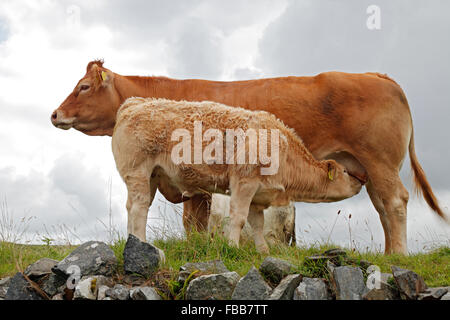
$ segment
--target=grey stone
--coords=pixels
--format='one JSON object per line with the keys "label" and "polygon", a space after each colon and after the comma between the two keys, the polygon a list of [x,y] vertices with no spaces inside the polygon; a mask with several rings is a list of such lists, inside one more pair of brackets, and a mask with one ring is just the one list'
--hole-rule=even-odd
{"label": "grey stone", "polygon": [[299,274],[291,274],[282,279],[278,286],[275,288],[269,298],[269,300],[292,300],[293,298],[295,289],[296,289],[302,280],[302,276]]}
{"label": "grey stone", "polygon": [[63,294],[61,293],[54,295],[51,300],[64,300]]}
{"label": "grey stone", "polygon": [[186,292],[186,300],[204,300],[212,298],[218,300],[225,300],[230,299],[235,288],[240,278],[239,274],[235,272],[229,272],[220,274],[205,275],[201,276],[191,281],[188,286]]}
{"label": "grey stone", "polygon": [[387,288],[378,289],[374,288],[369,290],[362,295],[362,299],[365,300],[396,300],[398,296],[399,295],[396,295],[394,291]]}
{"label": "grey stone", "polygon": [[308,278],[306,276],[295,290],[293,300],[331,300],[332,298],[329,292],[326,284],[324,280],[320,278]]}
{"label": "grey stone", "polygon": [[346,251],[343,250],[338,248],[333,248],[335,249],[330,249],[323,252],[323,255],[330,256],[330,257],[335,256],[344,256],[344,258],[347,254]]}
{"label": "grey stone", "polygon": [[439,300],[448,292],[448,288],[446,287],[438,287],[434,288],[430,288],[424,293],[420,293],[418,299],[419,300]]}
{"label": "grey stone", "polygon": [[247,274],[239,280],[235,288],[231,298],[233,300],[265,300],[269,296],[272,291],[271,287],[266,283],[261,275],[257,269],[253,266]]}
{"label": "grey stone", "polygon": [[47,258],[42,258],[27,267],[24,273],[27,276],[32,280],[35,280],[41,277],[52,273],[52,269],[58,262],[59,261]]}
{"label": "grey stone", "polygon": [[[379,273],[379,279],[376,278],[377,275],[373,276],[369,274],[366,285],[368,289],[363,295],[362,298],[365,300],[395,300],[399,298],[399,294],[397,288],[389,284],[389,280],[394,277],[392,274],[384,273]],[[369,266],[368,270],[370,270],[371,267]],[[377,270],[374,267],[373,270]]]}
{"label": "grey stone", "polygon": [[52,296],[53,296],[59,292],[61,292],[61,287],[64,286],[65,288],[66,280],[64,278],[56,274],[52,273],[52,274],[46,276],[40,279],[39,283],[40,287],[47,295]]}
{"label": "grey stone", "polygon": [[96,296],[94,290],[92,290],[92,278],[86,278],[88,279],[81,280],[78,282],[75,288],[73,299],[76,300],[96,300]]}
{"label": "grey stone", "polygon": [[268,280],[272,282],[277,285],[285,276],[291,273],[294,267],[292,264],[287,261],[280,259],[272,257],[265,258],[260,267],[259,270],[264,276]]}
{"label": "grey stone", "polygon": [[440,300],[450,300],[450,292],[448,292],[448,293],[442,296]]}
{"label": "grey stone", "polygon": [[161,298],[155,289],[156,288],[150,287],[138,287],[131,290],[130,291],[130,295],[131,299],[136,300],[161,300]]}
{"label": "grey stone", "polygon": [[24,277],[22,273],[18,272],[10,279],[8,290],[5,297],[5,300],[43,300],[44,298],[40,295],[33,289],[31,287],[27,280]]}
{"label": "grey stone", "polygon": [[404,269],[394,266],[391,267],[391,268],[394,279],[401,294],[402,298],[410,300],[418,299],[419,294],[426,291],[427,287],[422,277],[416,273],[412,271]]}
{"label": "grey stone", "polygon": [[364,280],[363,273],[359,267],[341,266],[335,267],[331,275],[331,280],[332,284],[337,300],[361,300],[363,294],[367,292],[367,289]]}
{"label": "grey stone", "polygon": [[12,277],[5,277],[7,278],[0,279],[0,299],[4,299],[6,295],[11,278]]}
{"label": "grey stone", "polygon": [[105,285],[100,285],[98,288],[97,296],[97,300],[104,300],[106,297],[106,291],[111,288]]}
{"label": "grey stone", "polygon": [[125,287],[126,286],[120,284],[116,284],[113,288],[108,289],[105,293],[106,297],[109,297],[114,300],[127,300],[130,298],[130,294],[129,289]]}
{"label": "grey stone", "polygon": [[78,266],[80,269],[80,276],[99,275],[109,276],[114,272],[117,266],[117,260],[113,251],[108,245],[102,242],[94,241],[89,241],[79,246],[52,269],[53,272],[65,278],[66,278],[71,274],[73,266]]}
{"label": "grey stone", "polygon": [[159,249],[152,245],[145,242],[140,241],[138,238],[131,234],[130,233],[123,253],[124,261],[124,269],[126,273],[133,273],[145,276],[148,276],[155,272],[158,268],[161,260],[160,256]]}
{"label": "grey stone", "polygon": [[75,288],[74,297],[72,297],[76,300],[96,300],[98,295],[98,291],[100,287],[105,286],[112,286],[112,281],[111,279],[101,275],[97,276],[86,276],[80,279]]}
{"label": "grey stone", "polygon": [[179,282],[184,283],[185,281],[193,272],[198,271],[197,273],[193,275],[193,279],[201,275],[210,274],[218,274],[223,273],[230,272],[221,260],[212,260],[214,261],[202,262],[192,263],[190,262],[180,267],[180,270],[178,280]]}

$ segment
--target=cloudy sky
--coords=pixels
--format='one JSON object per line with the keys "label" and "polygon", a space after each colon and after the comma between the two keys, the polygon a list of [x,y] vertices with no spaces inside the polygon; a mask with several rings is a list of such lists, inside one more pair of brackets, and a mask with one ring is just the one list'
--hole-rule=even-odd
{"label": "cloudy sky", "polygon": [[[366,72],[371,71],[389,74],[402,86],[410,103],[415,131],[416,151],[438,198],[447,212],[450,204],[450,174],[447,167],[450,156],[450,134],[448,130],[450,119],[450,21],[448,17],[450,2],[445,0],[417,1],[346,0],[218,1],[211,0],[169,1],[15,1],[1,0],[0,5],[0,183],[1,215],[0,236],[11,229],[24,240],[39,242],[44,236],[63,241],[79,242],[92,239],[109,240],[111,229],[122,234],[126,233],[126,189],[115,169],[109,137],[88,137],[75,130],[63,131],[52,127],[49,118],[51,113],[65,98],[84,74],[87,63],[96,58],[103,58],[107,68],[124,75],[161,75],[177,78],[201,78],[215,80],[232,80],[294,75],[312,75],[326,71]],[[329,241],[348,246],[353,240],[359,249],[383,249],[384,238],[378,216],[364,189],[359,195],[339,203],[327,204],[297,204],[297,235],[301,242],[309,243]],[[410,251],[424,250],[436,244],[449,244],[450,229],[441,222],[421,198],[412,196],[408,209],[408,245]],[[159,196],[150,208],[149,223],[154,232],[181,232],[180,207],[172,205]],[[380,10],[380,29],[370,30],[366,23],[370,16],[366,8],[376,4]],[[402,178],[412,195],[410,168],[407,159],[401,173]]]}

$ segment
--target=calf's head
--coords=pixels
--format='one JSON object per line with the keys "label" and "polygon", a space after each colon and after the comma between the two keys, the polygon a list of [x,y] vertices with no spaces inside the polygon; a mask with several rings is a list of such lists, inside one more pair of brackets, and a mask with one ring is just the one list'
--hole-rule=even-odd
{"label": "calf's head", "polygon": [[328,175],[326,185],[327,190],[326,195],[327,201],[337,201],[345,199],[353,196],[359,193],[365,181],[359,179],[351,175],[344,166],[340,164],[333,160],[326,160],[328,167]]}
{"label": "calf's head", "polygon": [[72,92],[56,110],[51,114],[51,123],[58,128],[66,130],[73,128],[82,132],[88,135],[112,135],[116,116],[116,112],[121,102],[120,96],[115,87],[115,74],[109,70],[103,67],[103,61],[93,61],[88,64],[86,74],[77,84]]}

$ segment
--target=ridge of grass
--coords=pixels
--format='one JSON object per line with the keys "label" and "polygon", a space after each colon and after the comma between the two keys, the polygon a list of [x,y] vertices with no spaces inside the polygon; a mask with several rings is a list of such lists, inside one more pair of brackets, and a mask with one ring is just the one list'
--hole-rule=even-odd
{"label": "ridge of grass", "polygon": [[[253,243],[242,243],[239,248],[231,247],[225,238],[217,235],[212,239],[209,234],[201,233],[193,233],[189,236],[184,238],[171,238],[163,240],[156,240],[152,243],[164,251],[166,260],[161,267],[163,271],[172,274],[174,280],[180,267],[188,262],[203,262],[213,260],[221,260],[229,270],[238,272],[243,277],[253,265],[258,268],[265,257],[257,252]],[[382,253],[352,251],[344,248],[348,257],[356,261],[365,260],[379,267],[382,272],[391,273],[390,267],[394,265],[414,271],[423,277],[428,286],[432,287],[443,286],[450,286],[450,247],[441,247],[429,252],[406,255],[392,255],[386,256]],[[23,269],[28,265],[44,257],[61,260],[77,247],[75,246],[33,245],[23,245],[6,242],[0,242],[0,278],[13,275],[17,271],[16,260]],[[295,265],[295,271],[306,276],[315,277],[315,271],[303,263],[306,257],[323,252],[328,249],[340,247],[333,245],[318,245],[307,247],[290,247],[282,245],[278,245],[270,247],[270,256],[286,260]],[[123,273],[123,252],[127,239],[119,238],[110,245],[118,260],[119,267],[117,273]]]}

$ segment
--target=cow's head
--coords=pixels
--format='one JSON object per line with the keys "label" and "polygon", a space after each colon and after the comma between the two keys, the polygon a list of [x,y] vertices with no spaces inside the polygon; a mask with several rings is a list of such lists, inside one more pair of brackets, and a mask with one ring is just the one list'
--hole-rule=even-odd
{"label": "cow's head", "polygon": [[85,76],[78,82],[73,91],[56,110],[52,113],[51,118],[52,124],[57,127],[65,130],[73,128],[82,132],[88,135],[112,135],[116,116],[116,112],[121,102],[120,96],[115,88],[114,83],[115,74],[109,70],[103,67],[103,61],[96,60],[89,63],[87,69]]}

